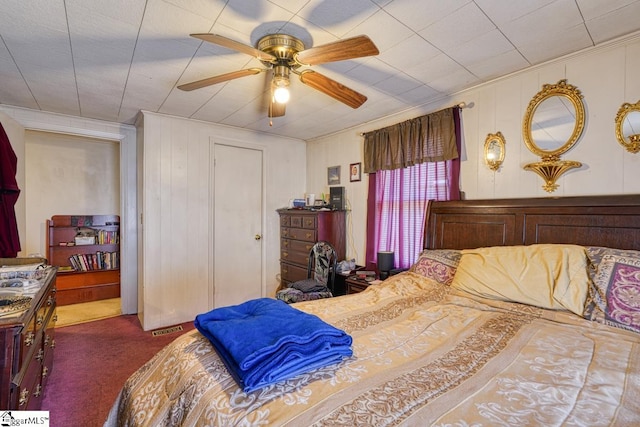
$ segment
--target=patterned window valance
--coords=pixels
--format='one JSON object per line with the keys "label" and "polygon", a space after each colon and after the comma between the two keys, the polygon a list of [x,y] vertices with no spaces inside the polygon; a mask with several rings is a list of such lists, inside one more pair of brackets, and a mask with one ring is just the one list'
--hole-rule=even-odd
{"label": "patterned window valance", "polygon": [[434,162],[450,160],[458,157],[458,151],[456,145],[456,138],[453,107],[409,120],[364,134],[364,172],[371,173],[380,170],[386,170],[399,169],[426,162]]}

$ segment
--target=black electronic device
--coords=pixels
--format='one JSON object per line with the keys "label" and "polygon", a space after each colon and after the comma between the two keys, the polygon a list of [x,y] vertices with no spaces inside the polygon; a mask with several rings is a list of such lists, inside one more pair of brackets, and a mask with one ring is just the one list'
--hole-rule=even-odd
{"label": "black electronic device", "polygon": [[330,204],[333,210],[346,210],[345,187],[330,187]]}

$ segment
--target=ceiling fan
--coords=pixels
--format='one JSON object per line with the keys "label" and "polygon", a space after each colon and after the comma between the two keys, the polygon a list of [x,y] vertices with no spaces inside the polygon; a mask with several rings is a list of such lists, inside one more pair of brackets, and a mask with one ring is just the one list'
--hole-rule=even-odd
{"label": "ceiling fan", "polygon": [[272,34],[262,37],[258,42],[256,48],[216,34],[203,33],[190,36],[256,57],[264,64],[266,68],[247,68],[180,85],[178,89],[189,91],[247,76],[272,70],[271,90],[272,94],[269,104],[268,117],[284,116],[286,103],[289,98],[288,86],[290,73],[298,75],[301,82],[355,109],[359,107],[366,101],[367,97],[311,69],[297,70],[303,66],[309,66],[375,55],[380,53],[374,43],[365,35],[358,36],[307,49],[301,41],[295,37],[285,34]]}

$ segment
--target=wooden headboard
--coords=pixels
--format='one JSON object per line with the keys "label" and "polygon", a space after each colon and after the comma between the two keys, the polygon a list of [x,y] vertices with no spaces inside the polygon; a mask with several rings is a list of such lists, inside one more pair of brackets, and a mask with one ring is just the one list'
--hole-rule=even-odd
{"label": "wooden headboard", "polygon": [[615,248],[640,250],[640,195],[613,195],[611,196],[590,196],[555,198],[508,199],[433,202],[429,204],[425,230],[425,248],[434,249],[459,249],[508,245],[527,245],[541,243],[563,243],[587,246],[602,246]]}

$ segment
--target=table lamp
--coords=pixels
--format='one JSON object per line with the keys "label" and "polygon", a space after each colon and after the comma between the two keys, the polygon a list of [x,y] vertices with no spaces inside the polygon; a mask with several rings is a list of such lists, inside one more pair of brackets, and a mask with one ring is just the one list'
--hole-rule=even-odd
{"label": "table lamp", "polygon": [[381,281],[384,280],[389,276],[389,272],[394,268],[395,264],[394,251],[382,251],[377,253],[377,265]]}

